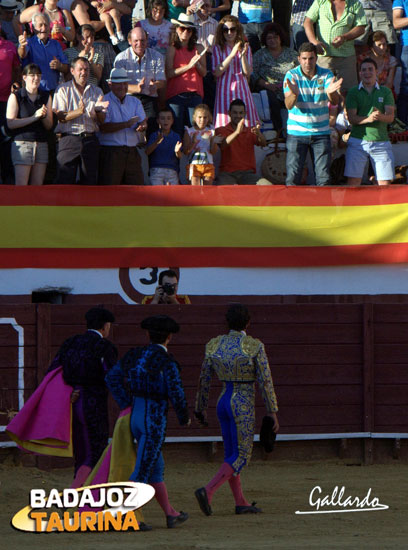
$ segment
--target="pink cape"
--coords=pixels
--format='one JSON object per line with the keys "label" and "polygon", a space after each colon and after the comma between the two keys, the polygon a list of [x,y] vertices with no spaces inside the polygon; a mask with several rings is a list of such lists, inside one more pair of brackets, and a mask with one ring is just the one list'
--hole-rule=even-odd
{"label": "pink cape", "polygon": [[29,452],[47,455],[69,457],[73,457],[72,446],[72,418],[70,397],[73,388],[65,383],[62,376],[62,367],[59,367],[46,375],[41,383],[22,408],[7,426],[6,432],[11,439],[17,443],[19,447]]}

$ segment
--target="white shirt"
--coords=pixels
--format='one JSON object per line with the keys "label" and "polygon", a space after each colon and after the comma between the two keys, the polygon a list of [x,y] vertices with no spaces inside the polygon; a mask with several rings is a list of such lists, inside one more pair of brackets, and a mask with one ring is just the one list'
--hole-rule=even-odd
{"label": "white shirt", "polygon": [[[125,122],[135,116],[139,117],[138,123],[142,122],[146,117],[141,101],[135,97],[130,95],[126,95],[122,103],[119,99],[113,92],[110,92],[104,96],[104,101],[109,101],[109,106],[106,113],[105,123]],[[136,132],[137,123],[130,128],[126,128],[115,132],[103,133],[98,133],[98,138],[102,146],[126,146],[130,147],[135,146],[140,142],[140,132]]]}

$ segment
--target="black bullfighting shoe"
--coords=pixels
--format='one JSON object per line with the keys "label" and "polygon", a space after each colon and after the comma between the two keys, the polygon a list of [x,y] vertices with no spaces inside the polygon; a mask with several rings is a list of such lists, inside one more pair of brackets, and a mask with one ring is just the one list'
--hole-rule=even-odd
{"label": "black bullfighting shoe", "polygon": [[208,516],[212,515],[212,510],[210,505],[208,501],[208,498],[206,490],[203,486],[202,488],[200,488],[195,491],[195,495],[198,502],[201,510],[204,514]]}
{"label": "black bullfighting shoe", "polygon": [[144,532],[151,531],[153,527],[143,522],[140,522],[139,525],[139,531]]}
{"label": "black bullfighting shoe", "polygon": [[251,505],[243,506],[236,506],[235,509],[235,514],[239,515],[244,514],[253,514],[262,513],[262,509],[259,508],[255,506],[257,502],[253,502]]}
{"label": "black bullfighting shoe", "polygon": [[189,517],[188,513],[187,513],[180,511],[180,514],[177,516],[172,516],[170,515],[166,516],[167,528],[174,528],[179,525],[185,522]]}

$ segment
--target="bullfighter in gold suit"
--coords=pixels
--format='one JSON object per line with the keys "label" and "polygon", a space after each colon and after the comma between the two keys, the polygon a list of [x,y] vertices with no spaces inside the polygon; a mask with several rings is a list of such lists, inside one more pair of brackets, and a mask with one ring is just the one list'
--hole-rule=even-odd
{"label": "bullfighter in gold suit", "polygon": [[260,340],[248,336],[245,331],[249,323],[250,318],[247,308],[240,304],[233,304],[228,310],[226,317],[230,330],[229,334],[216,337],[208,342],[201,371],[195,407],[195,416],[202,425],[206,425],[205,412],[207,408],[212,374],[215,373],[224,386],[217,404],[217,414],[221,427],[224,446],[224,462],[214,478],[206,486],[196,490],[195,495],[204,514],[212,515],[211,502],[216,490],[228,479],[235,501],[235,514],[260,513],[261,509],[249,504],[243,494],[240,481],[240,471],[250,460],[252,449],[255,424],[255,381],[257,381],[261,391],[268,415],[272,417],[274,422],[273,431],[277,432],[279,428],[277,413],[278,407],[269,365],[264,346]]}

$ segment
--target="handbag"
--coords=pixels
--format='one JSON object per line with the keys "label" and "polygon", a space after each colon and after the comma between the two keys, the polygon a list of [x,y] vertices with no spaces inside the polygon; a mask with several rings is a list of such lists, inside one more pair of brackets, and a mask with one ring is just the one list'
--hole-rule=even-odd
{"label": "handbag", "polygon": [[260,442],[265,451],[269,453],[273,451],[276,438],[276,434],[273,429],[274,427],[274,419],[267,415],[263,417],[260,433]]}

